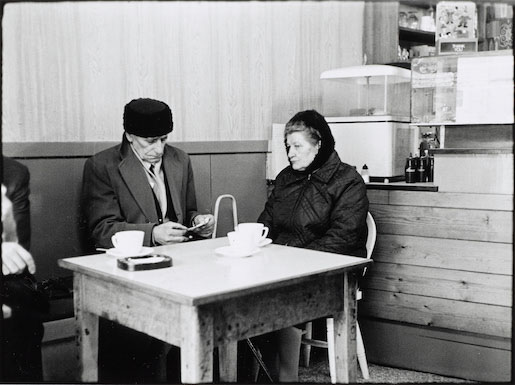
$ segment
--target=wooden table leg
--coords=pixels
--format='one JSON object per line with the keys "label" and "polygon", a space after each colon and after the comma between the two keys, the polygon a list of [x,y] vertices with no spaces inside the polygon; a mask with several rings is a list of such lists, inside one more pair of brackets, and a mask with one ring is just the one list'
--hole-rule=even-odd
{"label": "wooden table leg", "polygon": [[82,309],[83,297],[82,299],[83,291],[81,289],[83,277],[76,273],[74,280],[74,304],[76,324],[76,336],[79,348],[79,373],[81,382],[98,382],[98,330],[99,320],[97,316]]}
{"label": "wooden table leg", "polygon": [[212,315],[207,312],[199,312],[199,308],[185,305],[181,307],[181,379],[182,383],[204,383],[213,381],[213,322]]}
{"label": "wooden table leg", "polygon": [[220,382],[237,382],[237,341],[229,342],[225,344],[218,347],[219,351],[219,360],[220,378]]}
{"label": "wooden table leg", "polygon": [[357,379],[356,332],[357,308],[356,297],[357,281],[353,273],[344,273],[344,293],[343,297],[344,305],[344,310],[334,315],[334,335],[335,357],[335,363],[336,383],[355,383]]}

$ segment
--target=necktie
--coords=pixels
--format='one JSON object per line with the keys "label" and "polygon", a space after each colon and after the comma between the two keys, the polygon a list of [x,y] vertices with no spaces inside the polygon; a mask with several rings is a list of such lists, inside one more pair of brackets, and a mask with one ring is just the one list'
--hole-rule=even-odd
{"label": "necktie", "polygon": [[160,206],[163,219],[165,218],[167,211],[167,207],[166,188],[161,178],[155,172],[155,168],[152,163],[149,170],[153,181],[154,181],[153,190],[158,200]]}

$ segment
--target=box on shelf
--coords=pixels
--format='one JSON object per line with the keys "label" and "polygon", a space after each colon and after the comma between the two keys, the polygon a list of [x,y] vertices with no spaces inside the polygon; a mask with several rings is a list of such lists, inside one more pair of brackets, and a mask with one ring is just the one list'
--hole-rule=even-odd
{"label": "box on shelf", "polygon": [[334,89],[334,93],[339,98],[337,107],[338,111],[334,111],[333,115],[362,117],[375,116],[397,116],[408,117],[410,109],[410,91],[411,71],[407,69],[388,65],[364,65],[340,68],[326,71],[321,74],[321,80],[332,80],[331,85]]}
{"label": "box on shelf", "polygon": [[459,54],[463,53],[478,52],[478,41],[475,37],[471,39],[458,39],[454,40],[452,39],[440,40],[437,45],[439,54],[440,55]]}
{"label": "box on shelf", "polygon": [[411,46],[410,49],[410,55],[408,55],[412,58],[423,57],[431,56],[435,56],[435,48],[434,46],[424,45],[417,45],[415,46]]}
{"label": "box on shelf", "polygon": [[492,20],[486,24],[486,37],[489,51],[496,50],[512,49],[513,45],[512,31],[513,27],[513,22],[511,18],[506,18],[502,19],[496,19]]}
{"label": "box on shelf", "polygon": [[412,84],[411,123],[431,123],[436,122],[443,123],[456,121],[456,75],[457,61],[456,57],[439,57],[414,58],[412,62]]}
{"label": "box on shelf", "polygon": [[442,1],[437,3],[436,14],[436,36],[435,36],[437,51],[438,55],[451,54],[457,54],[469,52],[477,52],[478,46],[477,26],[478,20],[476,6],[474,2],[466,1],[452,2]]}
{"label": "box on shelf", "polygon": [[412,86],[411,123],[460,124],[508,124],[513,123],[513,55],[507,53],[465,55],[441,56],[417,58],[412,61]]}

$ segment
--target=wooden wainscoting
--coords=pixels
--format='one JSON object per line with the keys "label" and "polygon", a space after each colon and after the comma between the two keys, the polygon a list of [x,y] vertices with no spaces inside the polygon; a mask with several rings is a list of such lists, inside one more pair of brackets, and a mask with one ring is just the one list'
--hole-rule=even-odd
{"label": "wooden wainscoting", "polygon": [[368,271],[363,285],[364,295],[358,306],[368,358],[372,362],[481,381],[510,381],[511,371],[512,301],[513,263],[513,195],[369,190],[370,210],[376,222],[378,231],[376,247],[372,256],[374,263]]}

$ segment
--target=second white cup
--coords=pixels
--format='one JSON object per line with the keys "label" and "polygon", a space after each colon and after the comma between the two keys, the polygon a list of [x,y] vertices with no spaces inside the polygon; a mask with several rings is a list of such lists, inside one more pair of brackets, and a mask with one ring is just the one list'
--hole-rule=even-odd
{"label": "second white cup", "polygon": [[269,228],[265,226],[261,223],[241,223],[236,226],[236,231],[246,235],[252,239],[255,247],[257,247],[260,243],[266,239],[269,231]]}

